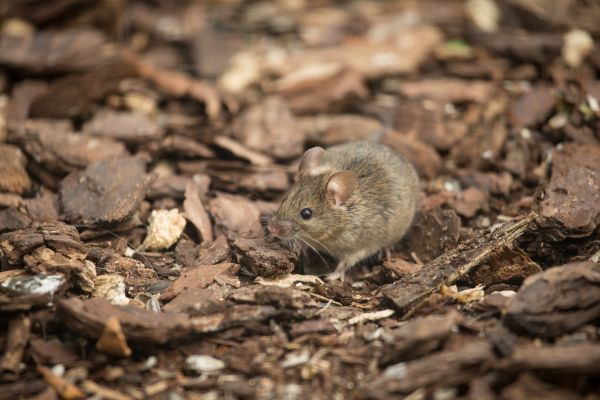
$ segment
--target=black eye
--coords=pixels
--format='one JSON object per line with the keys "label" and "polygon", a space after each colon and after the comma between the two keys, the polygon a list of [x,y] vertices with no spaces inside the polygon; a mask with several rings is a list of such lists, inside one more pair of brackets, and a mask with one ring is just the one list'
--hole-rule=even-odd
{"label": "black eye", "polygon": [[304,208],[300,213],[301,217],[304,219],[310,219],[312,215],[312,209],[308,208]]}

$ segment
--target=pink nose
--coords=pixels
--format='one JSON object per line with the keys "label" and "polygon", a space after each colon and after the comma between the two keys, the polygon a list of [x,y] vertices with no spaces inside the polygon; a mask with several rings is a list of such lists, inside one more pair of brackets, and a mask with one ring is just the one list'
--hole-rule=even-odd
{"label": "pink nose", "polygon": [[287,221],[279,221],[271,220],[268,224],[268,228],[270,233],[277,236],[287,236],[291,230],[291,223]]}

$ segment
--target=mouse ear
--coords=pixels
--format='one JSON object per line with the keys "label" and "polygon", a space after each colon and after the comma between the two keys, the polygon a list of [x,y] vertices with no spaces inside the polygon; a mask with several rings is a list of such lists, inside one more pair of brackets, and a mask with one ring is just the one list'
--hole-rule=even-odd
{"label": "mouse ear", "polygon": [[326,198],[335,206],[342,206],[348,199],[356,187],[357,182],[357,178],[354,172],[345,170],[338,172],[331,176],[327,183],[327,189]]}
{"label": "mouse ear", "polygon": [[322,158],[325,150],[321,147],[314,147],[309,149],[305,152],[299,165],[298,172],[309,172],[317,168]]}

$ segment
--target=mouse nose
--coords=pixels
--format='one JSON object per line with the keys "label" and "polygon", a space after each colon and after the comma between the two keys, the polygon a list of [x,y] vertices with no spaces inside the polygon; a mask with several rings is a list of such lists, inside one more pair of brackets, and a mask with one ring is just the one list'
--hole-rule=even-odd
{"label": "mouse nose", "polygon": [[288,236],[291,231],[291,222],[287,221],[270,220],[268,224],[268,228],[270,233],[276,236]]}

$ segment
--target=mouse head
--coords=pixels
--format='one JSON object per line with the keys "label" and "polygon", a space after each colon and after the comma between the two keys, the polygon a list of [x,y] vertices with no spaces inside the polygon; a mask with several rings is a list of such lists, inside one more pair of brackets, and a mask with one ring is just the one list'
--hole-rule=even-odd
{"label": "mouse head", "polygon": [[276,236],[286,240],[298,239],[314,243],[325,240],[332,228],[341,226],[348,215],[348,207],[350,198],[356,187],[357,181],[355,173],[347,170],[337,171],[321,165],[321,161],[325,152],[322,147],[315,147],[306,151],[300,163],[295,183],[268,226],[271,233]]}

